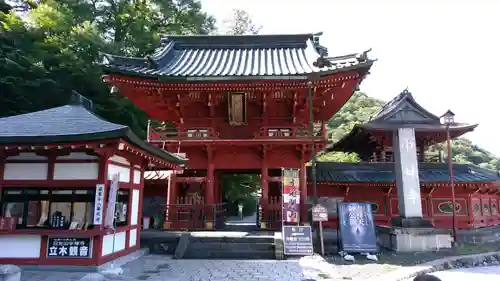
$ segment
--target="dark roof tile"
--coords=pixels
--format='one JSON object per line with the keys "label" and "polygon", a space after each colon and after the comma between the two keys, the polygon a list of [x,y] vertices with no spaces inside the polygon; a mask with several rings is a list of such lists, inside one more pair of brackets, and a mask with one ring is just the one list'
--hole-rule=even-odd
{"label": "dark roof tile", "polygon": [[[362,55],[354,54],[338,57],[326,58],[326,48],[320,46],[315,35],[311,34],[297,34],[295,35],[254,35],[232,36],[170,36],[162,40],[163,44],[150,58],[130,58],[104,54],[101,63],[107,73],[121,73],[144,76],[157,77],[186,77],[194,78],[259,76],[263,77],[280,76],[298,76],[316,73],[329,73],[348,70],[355,68],[369,68],[374,61],[367,58],[365,53]],[[323,58],[327,65],[321,68],[316,66],[319,58]]]}
{"label": "dark roof tile", "polygon": [[[318,162],[317,167],[317,182],[359,182],[390,183],[395,182],[396,178],[394,167],[394,163],[346,163]],[[491,182],[500,181],[500,176],[498,172],[468,164],[453,164],[454,176],[454,181],[458,183],[471,182]],[[448,163],[419,163],[419,178],[422,183],[449,182]],[[309,166],[308,171],[308,179],[311,179],[311,171]]]}
{"label": "dark roof tile", "polygon": [[187,160],[183,158],[146,143],[135,135],[127,126],[117,124],[109,122],[101,118],[80,104],[72,104],[35,112],[2,118],[0,118],[0,144],[42,144],[61,143],[75,141],[88,141],[121,138],[125,138],[133,144],[149,153],[167,161],[178,164],[184,164]]}

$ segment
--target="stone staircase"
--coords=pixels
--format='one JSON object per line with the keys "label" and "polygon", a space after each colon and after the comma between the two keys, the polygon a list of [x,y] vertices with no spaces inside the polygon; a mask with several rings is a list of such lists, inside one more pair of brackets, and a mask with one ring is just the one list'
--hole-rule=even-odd
{"label": "stone staircase", "polygon": [[[187,259],[230,259],[234,260],[267,259],[275,259],[275,255],[274,234],[264,235],[252,235],[248,234],[240,236],[241,235],[231,235],[228,232],[225,236],[217,237],[200,237],[193,236],[189,237],[189,242],[182,258]],[[237,232],[232,233],[236,234]]]}
{"label": "stone staircase", "polygon": [[235,260],[270,259],[275,259],[275,243],[274,232],[251,231],[253,232],[229,231],[188,232],[179,232],[143,231],[141,234],[141,247],[148,248],[151,254],[170,255],[177,259],[231,259]]}

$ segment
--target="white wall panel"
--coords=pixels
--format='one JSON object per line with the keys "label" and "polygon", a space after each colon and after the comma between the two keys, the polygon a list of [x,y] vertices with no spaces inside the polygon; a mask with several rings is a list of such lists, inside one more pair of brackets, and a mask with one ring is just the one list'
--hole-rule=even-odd
{"label": "white wall panel", "polygon": [[134,247],[137,243],[137,229],[132,229],[131,231],[130,229],[129,236],[129,247]]}
{"label": "white wall panel", "polygon": [[136,169],[134,171],[134,179],[133,183],[136,184],[140,184],[142,179],[141,178],[141,171]]}
{"label": "white wall panel", "polygon": [[87,180],[93,180],[98,178],[99,163],[56,163],[54,169],[54,180],[74,180],[78,179]]}
{"label": "white wall panel", "polygon": [[130,182],[130,170],[129,168],[116,165],[112,164],[108,164],[108,180],[111,180],[114,174],[119,173],[120,173],[120,182]]}
{"label": "white wall panel", "polygon": [[139,214],[139,207],[140,191],[135,189],[133,190],[132,191],[132,201],[131,214],[130,212],[131,218],[131,225],[133,225],[133,226],[138,224]]}
{"label": "white wall panel", "polygon": [[0,235],[0,258],[39,258],[41,249],[41,236],[37,235]]}
{"label": "white wall panel", "polygon": [[[102,252],[102,256],[105,256],[114,253],[118,252],[125,249],[126,237],[126,232],[118,232],[120,233],[106,235],[103,237]],[[113,236],[115,236],[114,241],[114,246],[113,245]]]}
{"label": "white wall panel", "polygon": [[48,163],[5,163],[4,178],[6,180],[46,180],[48,171]]}

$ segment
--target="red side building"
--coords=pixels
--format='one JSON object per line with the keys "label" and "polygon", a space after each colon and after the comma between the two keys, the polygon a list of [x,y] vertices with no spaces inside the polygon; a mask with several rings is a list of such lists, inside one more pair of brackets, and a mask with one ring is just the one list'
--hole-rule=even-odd
{"label": "red side building", "polygon": [[[335,227],[337,222],[336,213],[336,202],[343,201],[360,202],[372,202],[376,223],[380,225],[391,226],[391,219],[399,217],[396,177],[392,145],[394,129],[399,127],[414,128],[416,141],[423,217],[431,222],[436,228],[452,228],[452,207],[451,190],[448,164],[441,159],[429,158],[423,153],[429,146],[446,141],[446,126],[440,123],[440,118],[426,110],[416,102],[411,93],[406,90],[383,106],[380,112],[371,117],[369,122],[356,125],[351,132],[338,142],[327,148],[328,151],[356,152],[361,159],[362,163],[317,163],[318,193],[323,203],[331,209],[329,227]],[[497,171],[481,168],[472,164],[453,164],[453,178],[455,183],[458,227],[463,229],[484,227],[500,224],[499,199],[500,177]],[[477,125],[456,123],[449,126],[451,138],[455,138],[475,129]]]}
{"label": "red side building", "polygon": [[[144,171],[151,169],[180,169],[186,160],[146,143],[133,134],[128,127],[108,122],[92,113],[91,102],[75,94],[75,102],[64,106],[0,119],[0,264],[11,264],[41,266],[61,265],[82,266],[100,266],[115,259],[132,253],[139,249],[139,234],[141,227],[142,199],[144,191]],[[108,205],[110,180],[119,173],[119,186],[116,203],[116,234],[103,226]]]}
{"label": "red side building", "polygon": [[[311,146],[315,146],[316,151],[322,150],[328,144],[324,123],[343,106],[366,75],[374,62],[367,57],[367,52],[329,58],[327,49],[319,44],[319,34],[295,34],[291,35],[199,36],[168,36],[162,40],[162,46],[153,54],[144,58],[129,58],[103,54],[102,65],[106,74],[103,80],[164,125],[150,125],[148,141],[170,152],[184,153],[189,160],[187,170],[172,177],[168,204],[169,208],[167,221],[172,228],[192,228],[212,229],[218,226],[217,214],[221,211],[221,176],[227,173],[259,173],[261,177],[260,223],[263,228],[281,226],[281,207],[280,168],[300,168],[301,194],[307,194],[305,164],[311,160]],[[150,188],[166,196],[166,182],[160,177],[152,177]],[[313,121],[317,124],[312,133],[309,129],[309,113],[308,96],[309,92],[312,96]],[[307,221],[306,196],[301,196],[301,220]]]}

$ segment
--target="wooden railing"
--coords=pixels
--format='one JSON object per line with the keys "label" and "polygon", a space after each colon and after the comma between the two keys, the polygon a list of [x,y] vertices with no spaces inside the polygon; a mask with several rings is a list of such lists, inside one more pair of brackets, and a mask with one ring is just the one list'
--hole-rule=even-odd
{"label": "wooden railing", "polygon": [[327,139],[327,133],[326,126],[325,125],[321,126],[315,126],[311,135],[309,128],[301,126],[297,126],[293,127],[285,126],[280,127],[276,126],[269,126],[261,127],[258,133],[254,134],[256,138],[308,138]]}
{"label": "wooden railing", "polygon": [[220,136],[211,128],[193,128],[180,132],[173,129],[168,129],[170,130],[159,128],[148,128],[148,137],[147,141],[152,143],[163,142],[169,140],[175,140],[198,139],[216,139]]}
{"label": "wooden railing", "polygon": [[207,222],[212,222],[215,229],[223,227],[226,219],[226,209],[225,204],[200,204],[195,203],[191,204],[168,204],[166,207],[167,211],[166,212],[167,217],[166,220],[171,223],[171,228],[178,229],[182,229],[197,230],[206,229],[207,225]]}
{"label": "wooden railing", "polygon": [[280,196],[273,196],[268,198],[268,202],[266,206],[262,208],[262,221],[266,222],[268,224],[267,227],[269,229],[279,229],[282,225],[282,200]]}

